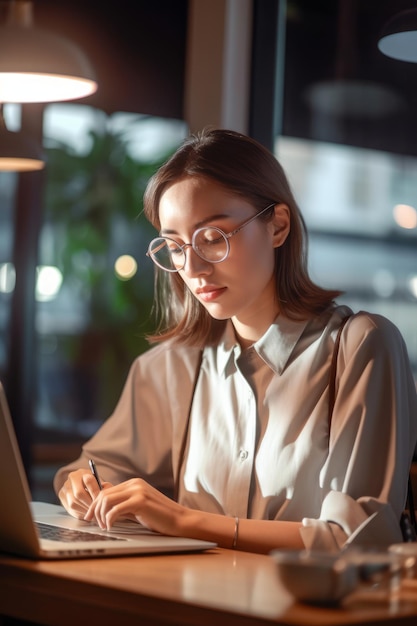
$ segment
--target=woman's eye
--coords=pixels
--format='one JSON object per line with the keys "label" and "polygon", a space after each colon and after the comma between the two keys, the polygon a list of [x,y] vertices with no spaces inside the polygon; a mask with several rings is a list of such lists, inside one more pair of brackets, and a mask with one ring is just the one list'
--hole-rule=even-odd
{"label": "woman's eye", "polygon": [[172,256],[177,255],[182,253],[182,250],[179,246],[175,245],[169,245],[168,247],[170,255]]}
{"label": "woman's eye", "polygon": [[221,243],[225,242],[224,241],[224,239],[217,230],[208,230],[204,232],[203,237],[203,243],[209,245],[213,245]]}

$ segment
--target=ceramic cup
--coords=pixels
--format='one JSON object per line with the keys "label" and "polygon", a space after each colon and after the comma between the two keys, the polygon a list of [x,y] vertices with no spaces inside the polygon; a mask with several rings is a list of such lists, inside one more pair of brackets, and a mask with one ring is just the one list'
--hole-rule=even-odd
{"label": "ceramic cup", "polygon": [[275,562],[278,576],[283,585],[297,600],[308,603],[335,604],[355,589],[358,583],[358,574],[356,566],[347,562],[342,555],[333,555],[323,552],[280,550],[274,550],[271,555]]}

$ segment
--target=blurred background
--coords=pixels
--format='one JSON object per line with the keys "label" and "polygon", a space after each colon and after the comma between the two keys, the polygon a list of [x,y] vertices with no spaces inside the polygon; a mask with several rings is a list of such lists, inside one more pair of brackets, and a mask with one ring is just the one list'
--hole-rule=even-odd
{"label": "blurred background", "polygon": [[79,455],[80,446],[113,411],[132,360],[148,347],[143,335],[152,328],[153,268],[145,253],[154,232],[142,215],[142,195],[148,179],[189,133],[208,125],[227,127],[250,134],[274,151],[286,170],[310,232],[310,271],[318,283],[344,290],[342,300],[355,308],[380,312],[398,325],[405,339],[417,380],[417,62],[390,58],[378,49],[378,40],[389,19],[416,4],[398,0],[144,0],[113,4],[76,0],[34,0],[34,23],[71,39],[86,52],[97,75],[97,93],[77,101],[18,104],[5,102],[1,108],[8,130],[30,132],[42,146],[46,166],[41,172],[0,171],[0,378],[6,387],[34,499],[56,501],[50,485],[56,468]]}

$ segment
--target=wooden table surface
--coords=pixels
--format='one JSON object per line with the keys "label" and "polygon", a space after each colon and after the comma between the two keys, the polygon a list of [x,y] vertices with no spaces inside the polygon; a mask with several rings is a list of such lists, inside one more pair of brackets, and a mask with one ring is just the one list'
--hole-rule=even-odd
{"label": "wooden table surface", "polygon": [[417,580],[405,581],[400,593],[390,600],[350,596],[340,607],[316,607],[294,602],[293,597],[281,586],[271,557],[229,550],[215,549],[204,553],[57,561],[33,561],[0,555],[0,615],[19,618],[53,626],[74,626],[87,624],[105,626],[148,626],[177,625],[243,626],[253,624],[275,624],[321,626],[344,624],[417,624]]}

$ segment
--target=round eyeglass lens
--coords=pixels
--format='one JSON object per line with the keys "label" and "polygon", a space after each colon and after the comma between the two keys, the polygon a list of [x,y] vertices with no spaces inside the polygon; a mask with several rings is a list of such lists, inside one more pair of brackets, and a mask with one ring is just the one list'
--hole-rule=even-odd
{"label": "round eyeglass lens", "polygon": [[193,248],[201,258],[212,263],[217,263],[223,261],[227,256],[229,252],[229,242],[223,231],[215,227],[197,229],[193,236]]}
{"label": "round eyeglass lens", "polygon": [[149,254],[156,264],[162,268],[169,271],[177,271],[183,268],[185,263],[185,252],[177,242],[169,238],[160,237],[153,240],[151,243],[149,250]]}

